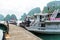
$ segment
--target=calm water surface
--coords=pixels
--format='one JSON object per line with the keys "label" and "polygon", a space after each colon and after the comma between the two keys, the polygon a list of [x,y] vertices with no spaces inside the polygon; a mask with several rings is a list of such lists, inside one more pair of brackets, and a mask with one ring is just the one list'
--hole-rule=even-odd
{"label": "calm water surface", "polygon": [[60,34],[39,34],[41,33],[32,32],[32,33],[41,38],[44,40],[60,40]]}

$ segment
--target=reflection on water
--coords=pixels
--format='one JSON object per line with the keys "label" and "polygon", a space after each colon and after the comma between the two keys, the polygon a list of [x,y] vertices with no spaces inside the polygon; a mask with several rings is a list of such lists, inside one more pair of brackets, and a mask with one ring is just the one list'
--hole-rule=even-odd
{"label": "reflection on water", "polygon": [[44,40],[60,40],[60,34],[43,34],[32,32],[32,33],[41,38]]}
{"label": "reflection on water", "polygon": [[2,40],[3,34],[3,30],[0,29],[0,40]]}

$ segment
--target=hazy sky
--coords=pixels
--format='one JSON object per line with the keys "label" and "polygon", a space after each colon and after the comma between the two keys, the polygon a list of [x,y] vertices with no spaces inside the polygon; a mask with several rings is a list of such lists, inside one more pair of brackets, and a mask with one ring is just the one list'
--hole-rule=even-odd
{"label": "hazy sky", "polygon": [[20,18],[23,13],[28,13],[31,9],[36,7],[40,7],[41,11],[45,5],[46,6],[47,3],[51,1],[54,1],[52,0],[0,0],[0,14],[3,14],[5,16],[8,14],[14,14],[18,17],[16,18]]}

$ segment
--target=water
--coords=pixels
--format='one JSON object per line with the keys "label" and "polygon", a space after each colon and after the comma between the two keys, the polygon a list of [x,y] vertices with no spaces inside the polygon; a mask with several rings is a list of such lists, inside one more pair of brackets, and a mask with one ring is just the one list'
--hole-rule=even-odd
{"label": "water", "polygon": [[44,40],[60,40],[60,34],[43,34],[32,32],[33,34]]}

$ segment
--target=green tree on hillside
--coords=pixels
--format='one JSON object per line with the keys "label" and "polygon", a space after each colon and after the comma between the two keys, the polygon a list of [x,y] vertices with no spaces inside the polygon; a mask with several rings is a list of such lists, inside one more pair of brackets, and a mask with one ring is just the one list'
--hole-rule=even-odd
{"label": "green tree on hillside", "polygon": [[[54,10],[59,9],[60,9],[60,1],[51,1],[53,2],[49,2],[45,8],[44,6],[43,13],[49,13],[47,12],[52,13],[53,13]],[[48,9],[49,6],[49,11]]]}
{"label": "green tree on hillside", "polygon": [[35,7],[37,8],[32,8],[34,9],[30,10],[28,14],[25,13],[22,15],[20,20],[24,21],[27,15],[29,16],[33,16],[34,14],[39,13],[41,12],[40,7]]}
{"label": "green tree on hillside", "polygon": [[25,12],[21,17],[20,20],[24,21],[27,15]]}
{"label": "green tree on hillside", "polygon": [[3,19],[6,21],[10,21],[10,15],[9,14]]}
{"label": "green tree on hillside", "polygon": [[10,17],[10,20],[17,20],[17,19],[16,15],[12,14]]}
{"label": "green tree on hillside", "polygon": [[51,7],[44,7],[43,12],[44,13],[53,13],[53,11],[57,8]]}
{"label": "green tree on hillside", "polygon": [[34,8],[31,10],[30,11],[28,14],[30,16],[32,16],[36,13],[40,13],[41,12],[40,7],[35,7],[37,8]]}
{"label": "green tree on hillside", "polygon": [[0,21],[4,21],[4,17],[1,13],[0,16]]}

